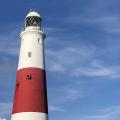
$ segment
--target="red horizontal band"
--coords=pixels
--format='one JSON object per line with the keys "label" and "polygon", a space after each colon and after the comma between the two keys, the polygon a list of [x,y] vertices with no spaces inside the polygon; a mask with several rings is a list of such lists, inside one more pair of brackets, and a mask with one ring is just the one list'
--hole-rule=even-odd
{"label": "red horizontal band", "polygon": [[13,107],[13,112],[11,113],[15,114],[13,113],[24,112],[39,112],[48,113],[47,103],[47,99],[46,82],[46,78],[45,71],[39,68],[24,68],[19,70],[18,69],[17,74],[16,86],[15,93]]}

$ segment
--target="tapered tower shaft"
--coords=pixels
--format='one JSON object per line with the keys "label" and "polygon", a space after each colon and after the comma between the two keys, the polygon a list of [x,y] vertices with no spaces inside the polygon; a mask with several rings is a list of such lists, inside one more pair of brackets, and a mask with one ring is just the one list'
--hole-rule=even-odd
{"label": "tapered tower shaft", "polygon": [[12,116],[11,120],[47,120],[48,118],[47,96],[46,83],[45,67],[44,54],[44,43],[45,35],[43,31],[42,33],[41,26],[41,17],[38,13],[34,11],[30,11],[26,17],[25,22],[25,29],[20,33],[21,43],[19,61],[18,68],[17,72],[16,83],[15,93],[14,98]]}

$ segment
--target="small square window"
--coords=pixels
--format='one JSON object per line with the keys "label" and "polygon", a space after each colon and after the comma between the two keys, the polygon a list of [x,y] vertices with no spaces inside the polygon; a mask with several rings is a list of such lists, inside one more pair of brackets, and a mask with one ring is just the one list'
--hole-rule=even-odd
{"label": "small square window", "polygon": [[26,78],[27,80],[31,80],[32,78],[32,74],[27,74]]}
{"label": "small square window", "polygon": [[29,52],[28,53],[28,57],[31,57],[31,54],[33,53]]}
{"label": "small square window", "polygon": [[41,39],[39,37],[38,39],[38,43],[41,43]]}

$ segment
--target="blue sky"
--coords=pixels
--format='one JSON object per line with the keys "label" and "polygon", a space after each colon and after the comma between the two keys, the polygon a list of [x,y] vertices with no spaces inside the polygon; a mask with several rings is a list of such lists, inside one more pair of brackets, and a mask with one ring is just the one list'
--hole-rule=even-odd
{"label": "blue sky", "polygon": [[24,19],[30,8],[37,10],[43,18],[42,25],[48,38],[45,39],[46,67],[47,75],[48,97],[49,109],[49,119],[52,120],[119,120],[120,116],[120,86],[119,88],[120,80],[120,6],[120,0],[50,0],[35,0],[37,1],[29,0],[24,1],[22,0],[18,1],[12,0],[13,1],[2,0],[0,6],[0,74],[0,120],[10,120],[15,83],[18,58],[20,43],[19,33],[24,25]]}

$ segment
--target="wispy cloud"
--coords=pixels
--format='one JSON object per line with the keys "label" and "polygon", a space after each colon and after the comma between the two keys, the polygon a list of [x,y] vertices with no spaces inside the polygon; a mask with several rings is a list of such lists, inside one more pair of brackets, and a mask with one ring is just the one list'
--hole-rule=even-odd
{"label": "wispy cloud", "polygon": [[[100,1],[91,0],[89,3],[87,0],[87,4],[83,2],[81,8],[77,8],[79,7],[75,4],[79,1],[74,2],[74,5],[71,1],[71,5],[72,7],[70,8],[68,13],[64,19],[65,24],[69,25],[74,24],[74,28],[78,29],[78,25],[79,27],[79,29],[84,30],[84,34],[85,32],[94,32],[94,34],[98,34],[102,32],[109,34],[110,37],[112,33],[117,34],[119,34],[120,32],[120,24],[119,26],[120,17],[118,8],[117,8],[119,3],[120,3],[118,0],[112,1],[114,0],[112,0],[109,2],[108,0],[104,1],[103,0],[99,2]],[[82,3],[81,2],[80,0],[78,5]],[[99,31],[99,33],[96,33],[96,31]],[[77,32],[79,31],[74,31]],[[103,4],[104,2],[104,6]],[[115,5],[116,7],[114,7]],[[79,32],[80,34],[80,31]]]}
{"label": "wispy cloud", "polygon": [[73,101],[78,99],[82,97],[83,95],[83,91],[77,88],[78,89],[73,88],[69,89],[69,87],[65,92],[66,96],[65,94],[64,101]]}
{"label": "wispy cloud", "polygon": [[[95,29],[100,32],[108,33],[111,36],[110,34],[119,34],[120,32],[120,24],[119,26],[120,17],[119,15],[107,14],[109,15],[104,14],[106,15],[103,14],[99,16],[94,16],[94,14],[91,14],[91,16],[87,15],[86,16],[84,15],[85,16],[77,15],[73,15],[67,16],[69,17],[65,19],[68,19],[64,21],[67,21],[67,24],[75,24],[81,27],[82,30],[84,28],[85,30],[86,24],[88,29],[94,30]],[[86,28],[87,33],[88,31]],[[99,34],[98,32],[97,34]]]}
{"label": "wispy cloud", "polygon": [[49,107],[48,107],[50,112],[65,112],[65,109],[58,106],[53,105],[49,105]]}
{"label": "wispy cloud", "polygon": [[19,42],[18,43],[19,39],[18,34],[19,29],[17,28],[12,28],[9,24],[7,27],[5,26],[8,31],[9,29],[9,31],[6,36],[6,34],[0,34],[0,44],[1,42],[0,47],[0,57],[1,55],[0,60],[0,67],[1,65],[0,70],[0,74],[6,74],[4,73],[10,74],[14,72],[12,71],[15,71],[17,67],[17,62],[19,50],[18,44]]}
{"label": "wispy cloud", "polygon": [[[82,65],[85,65],[85,63],[90,61],[92,59],[94,52],[94,48],[90,48],[91,50],[90,52],[88,48],[80,47],[81,48],[67,47],[56,51],[51,50],[47,50],[46,52],[47,56],[47,62],[48,66],[51,66],[49,67],[48,67],[50,71],[54,71],[56,70],[57,72],[57,68],[58,66],[58,71],[61,67],[62,71],[66,71],[65,70],[70,68],[70,66],[72,71],[72,68]],[[88,59],[89,57],[89,61]]]}
{"label": "wispy cloud", "polygon": [[[50,104],[59,106],[60,107],[66,104],[71,102],[71,103],[81,99],[82,98],[83,98],[88,95],[85,93],[88,92],[84,89],[83,84],[84,83],[76,82],[72,80],[71,82],[69,81],[64,82],[64,84],[59,84],[57,89],[53,89],[52,87],[52,91],[50,88],[49,91],[51,96],[50,96],[49,100]],[[55,99],[52,99],[53,98]]]}
{"label": "wispy cloud", "polygon": [[9,116],[10,116],[12,108],[12,104],[10,103],[0,103],[0,115],[2,120],[3,120]]}
{"label": "wispy cloud", "polygon": [[8,119],[4,118],[0,117],[0,120],[6,120]]}
{"label": "wispy cloud", "polygon": [[108,77],[109,78],[114,77],[120,74],[118,70],[117,69],[109,68],[104,68],[106,67],[100,68],[94,68],[90,67],[92,68],[89,67],[87,68],[78,68],[74,69],[73,74],[72,72],[73,75],[78,77],[81,76],[96,77]]}
{"label": "wispy cloud", "polygon": [[[120,75],[120,66],[116,65],[113,66],[105,64],[100,63],[97,57],[97,53],[96,50],[98,50],[94,47],[81,47],[80,45],[80,48],[71,48],[73,47],[64,48],[60,50],[57,51],[47,50],[47,58],[48,70],[52,72],[57,72],[71,76],[71,75],[77,77],[83,76],[90,77],[103,77],[114,78],[118,78]],[[105,62],[103,58],[102,61],[104,61],[106,64],[106,60]]]}
{"label": "wispy cloud", "polygon": [[84,117],[80,118],[80,120],[118,120],[120,116],[120,106],[118,105],[119,106],[114,106],[102,109],[103,110],[98,110],[98,112],[97,112],[93,115],[87,115],[89,116],[85,115]]}

